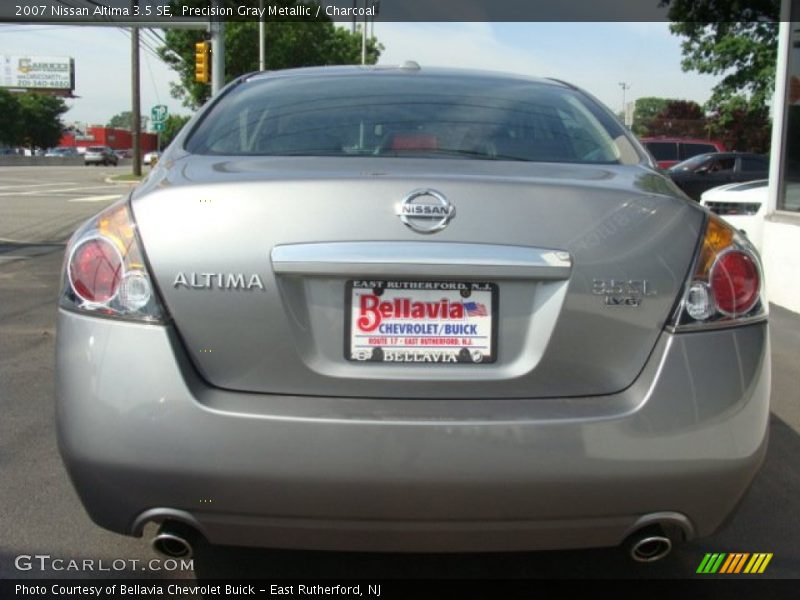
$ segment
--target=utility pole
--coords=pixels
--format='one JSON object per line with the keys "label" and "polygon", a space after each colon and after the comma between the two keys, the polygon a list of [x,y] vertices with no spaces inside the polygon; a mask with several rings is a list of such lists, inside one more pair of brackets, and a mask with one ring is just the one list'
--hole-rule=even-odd
{"label": "utility pole", "polygon": [[366,56],[367,34],[367,28],[366,15],[364,22],[362,25],[362,36],[361,59],[361,64],[364,65],[366,64]]}
{"label": "utility pole", "polygon": [[263,71],[266,70],[265,53],[265,22],[263,17],[264,5],[264,0],[259,0],[259,13],[260,17],[259,24],[259,71]]}
{"label": "utility pole", "polygon": [[[212,68],[211,72],[212,80],[212,95],[216,94],[221,90],[224,85],[225,77],[225,45],[224,36],[225,32],[224,21],[221,17],[212,18],[210,23],[211,31],[212,53]],[[212,0],[212,7],[217,9],[217,13],[221,12],[222,5],[221,0]]]}
{"label": "utility pole", "polygon": [[619,82],[619,85],[622,89],[622,108],[623,120],[625,115],[626,107],[626,91],[631,88],[631,85],[625,82]]}
{"label": "utility pole", "polygon": [[367,34],[367,20],[368,18],[366,14],[367,2],[369,0],[364,0],[364,4],[365,12],[362,27],[362,32],[361,55],[361,64],[364,65],[366,64],[366,56]]}
{"label": "utility pole", "polygon": [[[139,29],[136,25],[131,28],[131,67],[132,75],[131,86],[132,94],[132,139],[133,165],[133,175],[137,177],[142,175],[141,137],[140,139],[141,121],[140,92],[139,35]],[[134,6],[138,5],[138,0],[132,0]]]}

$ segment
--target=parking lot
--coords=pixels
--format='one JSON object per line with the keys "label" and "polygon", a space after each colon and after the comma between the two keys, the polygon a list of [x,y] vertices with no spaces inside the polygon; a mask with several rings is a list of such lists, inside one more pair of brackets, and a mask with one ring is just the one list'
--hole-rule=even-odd
{"label": "parking lot", "polygon": [[[57,449],[54,428],[54,346],[56,303],[64,244],[74,229],[85,219],[128,192],[130,185],[106,182],[108,176],[128,171],[129,167],[0,167],[0,578],[56,576],[91,577],[91,573],[44,570],[19,571],[14,565],[18,555],[45,554],[66,559],[125,560],[146,562],[155,557],[146,540],[133,539],[107,532],[93,525],[84,512],[62,466]],[[770,316],[773,354],[773,414],[770,446],[766,462],[734,520],[715,536],[688,542],[664,560],[652,565],[637,565],[616,549],[581,551],[467,555],[390,555],[260,550],[233,548],[199,548],[192,571],[160,571],[139,567],[94,575],[185,578],[208,577],[404,578],[471,577],[499,578],[542,577],[692,577],[706,552],[774,552],[774,557],[763,577],[800,578],[800,467],[796,458],[800,455],[800,316],[773,305]]]}

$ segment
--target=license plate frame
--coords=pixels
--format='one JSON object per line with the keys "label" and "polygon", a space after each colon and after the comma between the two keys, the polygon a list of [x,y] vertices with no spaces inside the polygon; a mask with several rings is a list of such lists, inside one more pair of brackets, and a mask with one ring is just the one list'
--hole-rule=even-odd
{"label": "license plate frame", "polygon": [[[493,282],[390,279],[366,280],[351,279],[345,282],[344,356],[347,361],[366,364],[445,365],[486,365],[497,361],[497,318],[499,302],[499,285]],[[364,318],[363,325],[373,330],[364,330],[355,322]],[[381,307],[387,301],[390,307]]]}

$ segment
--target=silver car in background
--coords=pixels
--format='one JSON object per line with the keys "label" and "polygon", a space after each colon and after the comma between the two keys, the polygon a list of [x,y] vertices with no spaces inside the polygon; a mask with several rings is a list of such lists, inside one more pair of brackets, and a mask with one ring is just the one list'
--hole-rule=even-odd
{"label": "silver car in background", "polygon": [[111,148],[107,146],[88,146],[84,154],[84,163],[86,166],[91,165],[99,166],[100,165],[117,165],[119,159]]}
{"label": "silver car in background", "polygon": [[198,537],[219,544],[378,551],[500,551],[626,545],[637,561],[657,560],[678,541],[711,534],[729,518],[756,474],[766,452],[771,362],[759,255],[742,235],[686,197],[654,168],[647,154],[611,113],[586,93],[562,82],[482,72],[429,69],[410,63],[398,68],[311,68],[245,76],[228,85],[185,127],[141,186],[80,228],[68,244],[58,318],[57,415],[61,455],[84,505],[98,526],[139,537],[148,522],[161,523],[154,547],[170,556],[188,556]]}

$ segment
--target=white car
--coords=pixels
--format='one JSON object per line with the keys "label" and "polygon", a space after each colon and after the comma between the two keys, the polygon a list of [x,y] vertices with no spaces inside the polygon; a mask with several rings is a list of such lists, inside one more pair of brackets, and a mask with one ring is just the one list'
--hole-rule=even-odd
{"label": "white car", "polygon": [[152,166],[156,164],[160,156],[160,152],[156,151],[145,153],[143,159],[143,163],[148,166]]}
{"label": "white car", "polygon": [[768,180],[764,179],[747,182],[723,185],[709,190],[702,194],[700,203],[721,217],[737,229],[744,232],[755,247],[761,252],[764,215],[766,210],[768,187]]}

